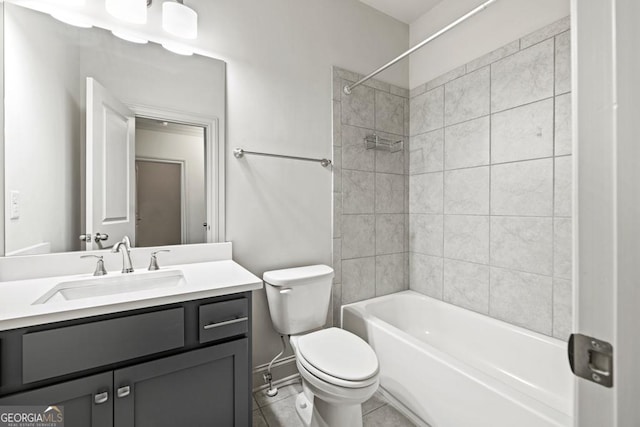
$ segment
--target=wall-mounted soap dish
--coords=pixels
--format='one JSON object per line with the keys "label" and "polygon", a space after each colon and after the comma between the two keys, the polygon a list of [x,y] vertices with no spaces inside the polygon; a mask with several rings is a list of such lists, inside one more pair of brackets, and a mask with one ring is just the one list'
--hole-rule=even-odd
{"label": "wall-mounted soap dish", "polygon": [[365,143],[366,149],[370,149],[381,150],[393,153],[403,150],[403,140],[392,140],[381,138],[376,134],[372,134],[365,137]]}

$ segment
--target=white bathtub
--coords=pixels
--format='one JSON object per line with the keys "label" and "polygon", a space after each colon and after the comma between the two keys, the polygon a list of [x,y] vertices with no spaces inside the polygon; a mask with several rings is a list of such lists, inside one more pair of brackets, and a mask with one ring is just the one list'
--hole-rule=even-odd
{"label": "white bathtub", "polygon": [[411,291],[407,291],[343,306],[342,311],[342,328],[355,333],[371,344],[379,358],[381,387],[423,421],[434,427],[537,427],[573,425],[573,378],[566,358],[566,345],[561,341],[472,312]]}

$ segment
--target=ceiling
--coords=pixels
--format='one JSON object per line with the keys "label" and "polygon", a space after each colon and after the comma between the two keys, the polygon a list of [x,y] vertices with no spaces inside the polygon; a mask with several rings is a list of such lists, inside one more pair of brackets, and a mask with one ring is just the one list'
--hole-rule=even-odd
{"label": "ceiling", "polygon": [[362,2],[400,21],[410,24],[433,7],[442,0],[359,0]]}

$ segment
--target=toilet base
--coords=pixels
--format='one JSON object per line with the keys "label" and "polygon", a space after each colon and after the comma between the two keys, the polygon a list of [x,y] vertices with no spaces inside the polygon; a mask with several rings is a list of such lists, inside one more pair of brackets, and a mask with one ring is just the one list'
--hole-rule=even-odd
{"label": "toilet base", "polygon": [[296,399],[296,411],[304,426],[307,427],[363,427],[361,404],[343,405],[330,404],[314,396],[311,397],[311,402],[305,393],[301,392]]}

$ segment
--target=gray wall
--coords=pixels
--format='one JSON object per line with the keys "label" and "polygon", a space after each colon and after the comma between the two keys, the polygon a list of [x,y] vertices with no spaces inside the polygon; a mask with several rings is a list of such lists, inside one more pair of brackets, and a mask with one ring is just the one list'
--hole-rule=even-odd
{"label": "gray wall", "polygon": [[570,63],[569,19],[565,18],[411,90],[409,214],[410,242],[410,288],[419,292],[545,334],[565,339],[570,331],[571,313],[571,193]]}
{"label": "gray wall", "polygon": [[[353,90],[352,95],[345,95],[342,90],[344,85],[360,79],[361,75],[334,67],[333,97],[334,159],[334,206],[333,247],[335,275],[333,302],[334,311],[333,318],[335,324],[339,324],[339,309],[341,305],[403,290],[408,288],[407,262],[408,222],[407,210],[408,200],[406,166],[408,158],[407,138],[409,127],[409,113],[408,90],[376,80],[371,80]],[[403,140],[404,150],[393,153],[365,148],[364,137],[375,134],[391,141]]]}

